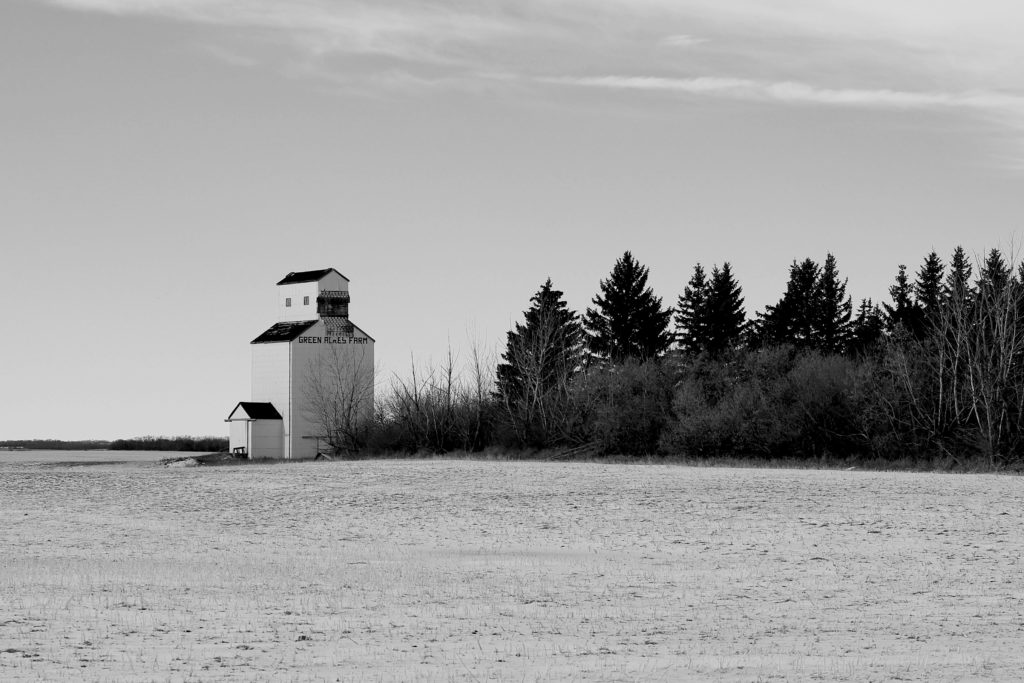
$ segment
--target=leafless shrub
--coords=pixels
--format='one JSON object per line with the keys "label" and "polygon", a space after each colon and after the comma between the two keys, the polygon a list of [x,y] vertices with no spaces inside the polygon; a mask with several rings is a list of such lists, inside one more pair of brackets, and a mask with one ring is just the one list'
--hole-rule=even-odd
{"label": "leafless shrub", "polygon": [[476,451],[489,444],[494,408],[493,358],[476,344],[471,347],[469,362],[461,368],[451,347],[440,364],[419,365],[411,358],[409,376],[394,375],[387,397],[381,402],[380,429],[388,435],[381,442],[382,449],[424,450],[436,453],[445,453],[456,449]]}
{"label": "leafless shrub", "polygon": [[304,388],[305,408],[306,417],[314,427],[317,438],[327,445],[333,453],[354,453],[360,451],[365,445],[372,426],[374,410],[373,401],[376,371],[372,364],[370,355],[363,349],[330,345],[309,362]]}

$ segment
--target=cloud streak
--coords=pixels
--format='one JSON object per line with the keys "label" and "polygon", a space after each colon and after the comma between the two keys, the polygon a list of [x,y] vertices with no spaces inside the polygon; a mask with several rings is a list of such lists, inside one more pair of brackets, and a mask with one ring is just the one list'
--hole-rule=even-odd
{"label": "cloud streak", "polygon": [[676,34],[664,37],[660,42],[663,45],[674,47],[690,47],[709,42],[708,39],[686,34]]}
{"label": "cloud streak", "polygon": [[[729,0],[395,0],[386,3],[368,0],[36,0],[73,10],[152,17],[250,30],[258,38],[288,45],[297,52],[304,74],[315,74],[334,82],[393,90],[409,83],[412,91],[475,83],[486,88],[502,85],[487,74],[503,74],[505,85],[537,83],[620,92],[656,92],[759,101],[783,105],[902,110],[936,110],[972,112],[1024,131],[1024,47],[1017,35],[1024,11],[1017,0],[975,0],[971,3],[942,0]],[[238,63],[255,62],[236,44],[227,53]]]}
{"label": "cloud streak", "polygon": [[454,2],[433,2],[388,4],[379,2],[308,0],[44,0],[50,4],[76,10],[98,12],[121,16],[152,16],[192,23],[252,29],[292,46],[310,56],[323,57],[335,54],[354,54],[383,56],[423,63],[455,62],[458,46],[479,45],[512,39],[519,29],[514,22],[481,13],[461,10]]}
{"label": "cloud streak", "polygon": [[918,109],[957,108],[986,110],[993,109],[1014,110],[1024,115],[1024,97],[984,91],[959,93],[898,91],[890,89],[844,89],[822,88],[795,81],[768,82],[737,78],[717,77],[678,78],[602,76],[598,77],[564,77],[539,79],[545,83],[614,90],[631,90],[719,96],[746,100],[782,102],[788,104],[885,109]]}

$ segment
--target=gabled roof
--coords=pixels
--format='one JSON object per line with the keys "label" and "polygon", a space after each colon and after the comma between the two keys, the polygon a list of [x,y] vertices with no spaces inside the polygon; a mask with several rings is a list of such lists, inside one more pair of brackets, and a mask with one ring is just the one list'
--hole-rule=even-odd
{"label": "gabled roof", "polygon": [[327,269],[296,272],[291,272],[276,284],[281,285],[308,282],[317,282],[330,273],[333,272],[339,275],[349,283],[349,279],[332,267]]}
{"label": "gabled roof", "polygon": [[248,419],[258,420],[283,419],[272,403],[266,402],[239,402],[229,415],[228,420],[235,419],[235,415],[241,410]]}
{"label": "gabled roof", "polygon": [[309,321],[280,322],[275,324],[252,341],[251,344],[280,342],[289,342],[295,339],[319,321],[310,319]]}

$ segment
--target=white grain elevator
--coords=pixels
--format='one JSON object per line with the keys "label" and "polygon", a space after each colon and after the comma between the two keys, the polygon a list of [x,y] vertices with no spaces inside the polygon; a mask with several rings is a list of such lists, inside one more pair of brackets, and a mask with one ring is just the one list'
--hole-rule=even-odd
{"label": "white grain elevator", "polygon": [[330,431],[337,428],[338,415],[355,415],[361,420],[372,415],[373,393],[374,339],[349,320],[349,280],[334,268],[312,271],[292,272],[278,282],[278,321],[252,341],[251,400],[238,403],[228,417],[231,451],[249,458],[310,459],[326,449],[331,440]]}

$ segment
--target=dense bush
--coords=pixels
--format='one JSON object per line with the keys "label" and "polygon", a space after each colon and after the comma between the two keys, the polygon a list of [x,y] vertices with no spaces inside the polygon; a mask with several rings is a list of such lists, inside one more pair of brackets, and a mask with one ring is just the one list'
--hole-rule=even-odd
{"label": "dense bush", "polygon": [[662,436],[662,450],[695,456],[735,455],[810,458],[833,455],[848,455],[869,450],[870,441],[865,422],[865,407],[870,402],[871,374],[868,364],[836,355],[825,355],[812,351],[798,353],[791,347],[776,347],[755,351],[741,351],[719,359],[702,356],[683,365],[672,402],[675,420]]}
{"label": "dense bush", "polygon": [[600,452],[608,454],[643,455],[658,453],[661,433],[671,418],[671,403],[673,376],[670,363],[659,361],[640,362],[635,360],[629,360],[620,364],[601,365],[578,377],[573,386],[576,402],[582,411],[582,440],[594,442]]}
{"label": "dense bush", "polygon": [[738,354],[714,359],[706,355],[699,356],[681,367],[672,402],[675,419],[663,435],[661,445],[663,451],[695,456],[715,456],[729,454],[765,455],[772,452],[771,445],[782,441],[784,429],[771,405],[772,398],[770,388],[777,384],[792,363],[792,351],[788,349],[770,349],[760,353]]}

